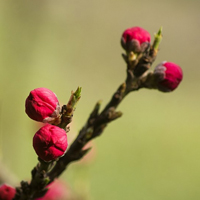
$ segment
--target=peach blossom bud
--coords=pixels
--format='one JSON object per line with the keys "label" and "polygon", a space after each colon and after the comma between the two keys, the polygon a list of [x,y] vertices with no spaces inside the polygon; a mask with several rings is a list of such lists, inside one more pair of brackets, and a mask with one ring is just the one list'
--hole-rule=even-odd
{"label": "peach blossom bud", "polygon": [[150,43],[151,37],[149,33],[149,32],[144,29],[140,27],[134,27],[126,29],[122,35],[121,42],[122,47],[128,52],[134,51],[132,52],[137,53],[143,52],[149,47]]}
{"label": "peach blossom bud", "polygon": [[40,198],[35,199],[37,200],[61,200],[74,199],[73,197],[72,199],[72,194],[68,185],[63,182],[59,180],[55,180],[55,181],[51,183],[48,187],[49,189],[46,194],[42,197]]}
{"label": "peach blossom bud", "polygon": [[63,156],[66,151],[68,145],[67,136],[65,130],[58,127],[50,124],[46,124],[46,125],[39,129],[35,134],[33,138],[33,146],[38,156],[45,161],[49,161],[54,160],[62,156]]}
{"label": "peach blossom bud", "polygon": [[154,75],[157,83],[157,86],[159,90],[164,92],[168,92],[172,91],[177,88],[181,81],[183,77],[183,73],[181,67],[176,64],[171,62],[165,62],[167,61],[163,62],[157,66],[156,67],[154,71]]}
{"label": "peach blossom bud", "polygon": [[25,105],[25,111],[28,116],[32,119],[40,122],[49,123],[53,124],[52,123],[56,124],[56,122],[57,120],[58,122],[60,109],[59,102],[55,94],[50,90],[46,88],[37,88],[33,90],[32,90],[26,100]]}
{"label": "peach blossom bud", "polygon": [[0,186],[0,200],[12,200],[14,197],[16,192],[15,188],[12,187],[6,184],[4,184]]}

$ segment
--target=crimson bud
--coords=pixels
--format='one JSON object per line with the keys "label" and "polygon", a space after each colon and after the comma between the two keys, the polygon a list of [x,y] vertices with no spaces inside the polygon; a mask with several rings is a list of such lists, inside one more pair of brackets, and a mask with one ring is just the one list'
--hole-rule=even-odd
{"label": "crimson bud", "polygon": [[155,77],[158,90],[159,90],[163,92],[168,92],[172,91],[177,88],[183,77],[183,73],[181,67],[176,64],[171,62],[166,62],[166,61],[161,63],[157,66],[156,67],[154,71],[154,77]]}
{"label": "crimson bud", "polygon": [[35,134],[33,138],[33,146],[38,156],[45,161],[49,161],[54,160],[62,156],[63,156],[66,151],[68,145],[67,136],[65,130],[58,127],[50,124],[46,124],[46,125],[39,129]]}
{"label": "crimson bud", "polygon": [[149,32],[144,29],[140,27],[133,27],[125,30],[122,35],[121,42],[122,47],[128,52],[134,51],[132,52],[137,53],[143,52],[149,47],[150,43],[151,37],[149,33]]}
{"label": "crimson bud", "polygon": [[14,197],[16,192],[15,188],[12,187],[6,184],[4,184],[0,186],[0,200],[12,200]]}
{"label": "crimson bud", "polygon": [[46,88],[37,88],[33,90],[32,90],[26,100],[25,105],[25,111],[28,116],[32,119],[41,122],[54,124],[58,124],[59,118],[60,117],[59,115],[60,109],[59,102],[55,94],[50,90]]}

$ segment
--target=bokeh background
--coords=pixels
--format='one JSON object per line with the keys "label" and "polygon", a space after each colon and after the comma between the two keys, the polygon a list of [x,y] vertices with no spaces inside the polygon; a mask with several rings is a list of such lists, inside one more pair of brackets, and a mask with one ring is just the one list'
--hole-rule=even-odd
{"label": "bokeh background", "polygon": [[[200,194],[200,121],[200,95],[199,91],[200,63],[199,56],[200,44],[199,40],[200,32],[200,0],[194,0],[145,0],[141,1],[125,0],[103,0],[99,1],[87,0],[83,1],[77,0],[17,0],[0,0],[0,121],[0,165],[4,165],[20,180],[24,179],[29,180],[31,176],[30,171],[37,162],[37,158],[32,147],[32,138],[40,125],[27,117],[24,111],[24,102],[31,89],[39,87],[47,87],[56,93],[61,103],[67,103],[71,90],[75,90],[78,86],[82,86],[82,97],[75,113],[69,139],[74,138],[85,122],[96,101],[103,100],[103,107],[121,82],[125,80],[125,64],[121,57],[122,49],[120,45],[120,38],[123,31],[127,28],[134,26],[141,26],[150,32],[152,36],[163,25],[163,40],[160,47],[160,51],[153,67],[164,60],[175,62],[181,66],[184,72],[184,78],[178,89],[171,93],[162,93],[155,90],[148,90],[144,89],[131,94],[125,99],[118,109],[124,113],[123,117],[112,123],[107,127],[103,135],[93,142],[94,149],[91,161],[72,163],[61,178],[67,182],[75,192],[90,200],[119,200],[123,199],[148,200],[200,200]],[[17,180],[13,178],[13,183],[18,184]]]}

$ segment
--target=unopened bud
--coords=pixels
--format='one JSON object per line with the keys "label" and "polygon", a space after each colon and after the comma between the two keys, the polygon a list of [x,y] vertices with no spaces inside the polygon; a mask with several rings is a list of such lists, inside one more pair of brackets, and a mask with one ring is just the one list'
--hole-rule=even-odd
{"label": "unopened bud", "polygon": [[72,192],[70,187],[64,182],[60,180],[57,179],[55,180],[50,184],[49,184],[47,193],[42,197],[35,199],[38,200],[59,200],[74,199],[73,196],[74,196]]}
{"label": "unopened bud", "polygon": [[41,122],[54,124],[58,124],[60,109],[59,102],[56,95],[50,90],[46,88],[37,88],[33,90],[32,90],[26,100],[25,105],[25,111],[30,118],[37,121]]}
{"label": "unopened bud", "polygon": [[0,186],[0,200],[12,200],[14,197],[16,192],[15,188],[12,187],[6,184],[4,184]]}
{"label": "unopened bud", "polygon": [[163,92],[168,92],[172,91],[177,88],[183,77],[183,73],[181,67],[176,64],[171,62],[165,62],[167,61],[163,62],[157,66],[156,67],[154,71],[154,75],[156,83],[158,90],[162,91]]}
{"label": "unopened bud", "polygon": [[149,32],[144,29],[140,27],[134,27],[126,29],[122,35],[121,42],[122,47],[128,52],[140,53],[145,51],[150,45],[151,36],[150,36]]}
{"label": "unopened bud", "polygon": [[46,125],[39,129],[35,134],[33,138],[33,146],[38,156],[45,161],[50,161],[55,160],[60,157],[64,155],[66,151],[68,145],[67,136],[65,130],[58,127],[50,124],[46,124]]}

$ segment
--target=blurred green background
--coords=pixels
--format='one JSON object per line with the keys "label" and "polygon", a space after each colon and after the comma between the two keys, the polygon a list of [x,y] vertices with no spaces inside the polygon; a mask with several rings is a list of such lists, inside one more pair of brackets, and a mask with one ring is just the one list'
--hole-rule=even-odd
{"label": "blurred green background", "polygon": [[62,176],[71,186],[75,191],[87,196],[91,200],[119,200],[123,199],[132,200],[200,200],[200,121],[200,95],[199,91],[200,63],[199,59],[200,41],[200,0],[194,0],[151,0],[136,1],[130,0],[105,0],[97,1],[87,0],[83,1],[75,0],[31,0],[26,1],[0,0],[0,133],[0,160],[20,179],[30,180],[30,171],[37,162],[37,158],[32,147],[32,138],[39,125],[27,117],[24,111],[24,102],[31,89],[39,87],[47,87],[56,93],[61,103],[67,103],[71,90],[75,90],[78,85],[82,87],[82,97],[75,113],[69,138],[73,138],[81,128],[97,100],[103,100],[103,107],[121,82],[125,80],[125,64],[121,57],[122,49],[120,45],[120,38],[123,31],[127,28],[134,26],[141,26],[150,32],[152,36],[163,25],[163,39],[157,59],[153,66],[165,60],[177,63],[181,66],[184,72],[184,79],[175,92],[165,94],[157,91],[144,89],[129,95],[118,109],[124,113],[123,117],[112,123],[108,126],[103,135],[95,140],[95,157],[91,163],[86,164],[76,163],[72,164]]}

